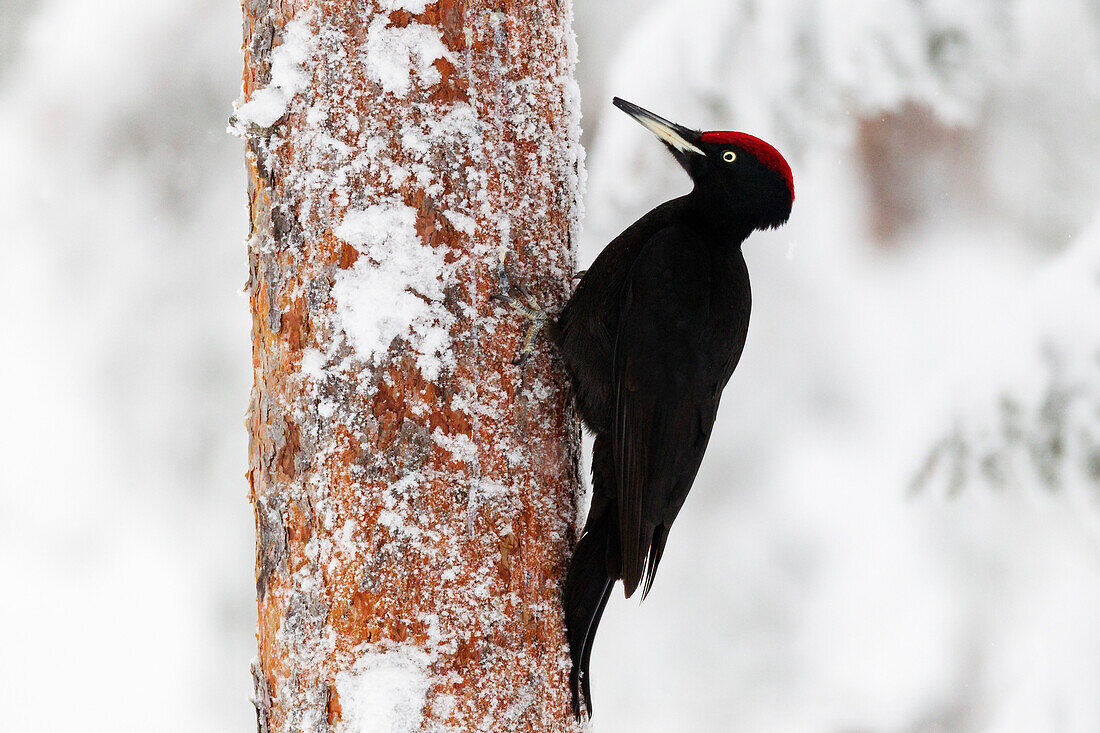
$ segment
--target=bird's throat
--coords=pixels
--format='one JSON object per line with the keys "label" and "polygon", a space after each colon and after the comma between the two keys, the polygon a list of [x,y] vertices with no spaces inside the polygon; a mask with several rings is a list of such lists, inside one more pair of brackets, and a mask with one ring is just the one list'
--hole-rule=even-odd
{"label": "bird's throat", "polygon": [[684,210],[684,221],[691,226],[705,231],[708,237],[729,245],[738,246],[748,237],[755,228],[746,213],[730,203],[728,199],[710,194],[700,187],[696,187],[687,197],[687,205]]}

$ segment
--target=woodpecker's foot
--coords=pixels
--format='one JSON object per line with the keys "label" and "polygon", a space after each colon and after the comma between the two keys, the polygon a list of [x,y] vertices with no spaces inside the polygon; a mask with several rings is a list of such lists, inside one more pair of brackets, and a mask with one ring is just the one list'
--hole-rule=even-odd
{"label": "woodpecker's foot", "polygon": [[519,355],[513,361],[513,365],[521,365],[533,352],[533,340],[551,319],[531,293],[521,286],[512,284],[508,286],[508,292],[494,294],[491,299],[501,301],[520,313],[525,318],[523,345]]}

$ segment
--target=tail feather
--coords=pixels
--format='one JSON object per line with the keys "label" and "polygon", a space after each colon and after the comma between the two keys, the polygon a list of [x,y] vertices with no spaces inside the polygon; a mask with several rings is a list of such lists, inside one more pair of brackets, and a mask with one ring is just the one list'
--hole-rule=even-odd
{"label": "tail feather", "polygon": [[[593,709],[591,692],[589,668],[595,633],[607,603],[611,595],[614,583],[614,579],[609,579],[605,586],[599,605],[589,627],[589,632],[584,644],[580,660],[579,670],[576,674],[580,684],[580,691],[582,692],[587,715],[591,718]],[[579,700],[575,683],[572,687],[574,691],[573,704],[575,717],[580,718]]]}
{"label": "tail feather", "polygon": [[668,529],[663,525],[659,525],[654,531],[648,557],[642,599],[644,601],[650,591],[659,564],[663,553],[668,534]]}
{"label": "tail feather", "polygon": [[564,590],[565,619],[572,662],[570,685],[573,696],[573,712],[580,719],[582,699],[587,716],[591,717],[592,707],[589,677],[589,664],[594,637],[601,617],[611,592],[615,579],[609,571],[608,561],[613,542],[610,512],[595,522],[590,519],[585,533],[578,543],[570,563]]}

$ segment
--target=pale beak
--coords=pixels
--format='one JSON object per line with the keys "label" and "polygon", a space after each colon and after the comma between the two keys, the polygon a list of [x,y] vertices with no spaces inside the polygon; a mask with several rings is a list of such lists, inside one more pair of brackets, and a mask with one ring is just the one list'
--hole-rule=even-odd
{"label": "pale beak", "polygon": [[615,97],[612,103],[617,107],[629,115],[649,130],[668,146],[680,163],[686,167],[689,154],[705,155],[704,151],[698,146],[701,136],[701,132],[678,125],[621,98]]}

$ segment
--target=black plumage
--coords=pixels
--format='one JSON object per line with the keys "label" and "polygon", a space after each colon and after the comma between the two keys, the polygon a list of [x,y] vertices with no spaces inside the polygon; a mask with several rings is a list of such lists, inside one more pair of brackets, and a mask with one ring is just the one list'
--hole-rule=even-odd
{"label": "black plumage", "polygon": [[585,527],[570,564],[563,596],[573,667],[571,679],[575,712],[592,711],[588,669],[594,635],[615,580],[622,579],[627,598],[643,583],[643,597],[649,591],[671,527],[689,491],[706,449],[722,392],[740,358],[746,339],[751,301],[748,273],[739,245],[754,230],[778,226],[787,220],[794,197],[789,166],[772,146],[744,133],[695,131],[671,123],[618,98],[614,103],[659,136],[695,182],[693,192],[655,208],[613,240],[593,263],[549,331],[570,376],[579,415],[595,436],[593,455],[593,497]]}

